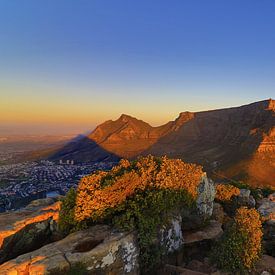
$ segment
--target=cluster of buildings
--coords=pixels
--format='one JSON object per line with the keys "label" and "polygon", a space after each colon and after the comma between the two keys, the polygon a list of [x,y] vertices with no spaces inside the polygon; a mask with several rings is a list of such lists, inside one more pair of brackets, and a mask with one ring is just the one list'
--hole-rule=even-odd
{"label": "cluster of buildings", "polygon": [[32,200],[45,197],[49,194],[50,197],[53,194],[64,194],[72,187],[76,187],[81,177],[91,173],[96,170],[108,170],[116,163],[108,162],[100,162],[88,164],[75,164],[73,160],[61,160],[56,163],[44,160],[41,161],[33,162],[26,162],[15,164],[0,165],[0,212],[3,211],[19,208],[26,204]]}

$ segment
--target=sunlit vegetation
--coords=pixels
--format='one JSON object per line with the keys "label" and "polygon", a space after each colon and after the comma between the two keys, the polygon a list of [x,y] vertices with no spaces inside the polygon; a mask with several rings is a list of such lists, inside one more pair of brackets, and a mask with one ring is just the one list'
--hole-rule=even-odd
{"label": "sunlit vegetation", "polygon": [[216,194],[215,199],[222,202],[226,202],[230,201],[233,196],[237,196],[240,194],[240,190],[239,188],[229,184],[218,184],[216,187]]}
{"label": "sunlit vegetation", "polygon": [[186,190],[194,198],[197,193],[197,186],[203,173],[201,166],[185,163],[180,160],[169,159],[165,157],[161,158],[156,158],[149,156],[145,158],[141,158],[137,161],[131,163],[126,160],[121,161],[120,165],[115,167],[109,172],[99,172],[83,178],[80,182],[76,202],[75,217],[78,222],[86,219],[90,219],[97,221],[106,218],[111,210],[126,201],[126,199],[132,196],[138,191],[166,189],[179,190]]}
{"label": "sunlit vegetation", "polygon": [[79,226],[88,224],[105,223],[113,224],[118,228],[122,230],[137,230],[141,261],[143,270],[148,270],[158,263],[162,254],[161,250],[155,242],[157,235],[159,226],[164,223],[168,212],[174,209],[180,209],[183,207],[191,207],[195,200],[197,195],[197,188],[203,174],[202,167],[197,165],[185,163],[178,159],[168,159],[167,157],[157,158],[152,156],[144,157],[132,162],[126,160],[122,160],[119,165],[115,167],[109,172],[97,172],[83,178],[80,182],[76,196],[71,192],[64,201],[64,206],[62,206],[61,216],[62,228],[67,232],[74,230],[75,226]]}
{"label": "sunlit vegetation", "polygon": [[245,207],[240,207],[236,212],[233,223],[226,229],[221,239],[216,245],[213,250],[212,254],[212,258],[213,262],[217,264],[219,268],[228,271],[233,272],[233,274],[239,273],[243,273],[248,270],[252,269],[257,261],[260,257],[262,248],[262,226],[259,213],[254,209],[249,209]]}
{"label": "sunlit vegetation", "polygon": [[254,188],[250,185],[247,183],[240,181],[233,181],[233,180],[229,183],[232,185],[240,189],[247,189],[251,191],[251,194],[255,199],[260,198],[262,197],[260,196],[266,197],[271,194],[275,191],[274,187]]}

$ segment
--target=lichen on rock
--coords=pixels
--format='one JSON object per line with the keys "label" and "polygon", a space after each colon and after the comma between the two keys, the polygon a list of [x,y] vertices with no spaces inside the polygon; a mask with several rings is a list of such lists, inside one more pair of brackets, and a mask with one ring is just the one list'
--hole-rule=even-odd
{"label": "lichen on rock", "polygon": [[215,189],[213,181],[211,179],[207,178],[206,173],[202,176],[200,183],[198,187],[198,194],[196,202],[198,211],[201,216],[202,216],[203,220],[207,220],[206,219],[211,217],[213,210],[213,205],[216,192]]}
{"label": "lichen on rock", "polygon": [[0,266],[0,274],[21,274],[22,270],[30,275],[41,274],[47,274],[51,275],[68,273],[71,267],[77,266],[79,263],[85,270],[86,274],[102,274],[133,275],[139,274],[138,249],[135,237],[133,233],[120,233],[105,225],[97,225],[85,230],[70,234],[65,238],[59,241],[47,245],[30,253],[25,254],[7,262]]}
{"label": "lichen on rock", "polygon": [[176,216],[171,216],[166,223],[160,230],[160,244],[164,249],[165,253],[170,253],[174,252],[178,250],[182,247],[183,243],[182,228],[182,217],[179,215],[174,215]]}

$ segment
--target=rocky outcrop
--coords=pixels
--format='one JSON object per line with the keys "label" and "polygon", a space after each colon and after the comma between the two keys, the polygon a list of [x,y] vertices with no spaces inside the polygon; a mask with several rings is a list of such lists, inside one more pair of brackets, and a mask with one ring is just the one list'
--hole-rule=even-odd
{"label": "rocky outcrop", "polygon": [[[24,272],[27,274],[61,274],[79,265],[86,270],[87,274],[137,274],[139,270],[139,250],[134,233],[121,233],[105,225],[98,225],[85,230],[74,233],[59,241],[48,244],[38,249],[18,257],[3,264],[0,268],[0,274],[21,274],[18,272]],[[190,237],[184,236],[184,222],[182,217],[183,209],[177,209],[166,216],[164,224],[160,227],[157,242],[163,254],[164,259],[168,255],[179,252],[183,246],[195,242],[200,242],[204,238],[211,241],[218,233],[218,223],[213,221],[203,230],[202,228],[212,215],[215,192],[214,183],[204,174],[197,189],[198,195],[194,210],[188,213],[186,224],[195,216],[200,228],[196,241],[190,241]],[[13,240],[18,240],[18,236],[22,237],[20,244],[26,251],[19,250],[20,254],[25,253],[31,247],[24,234],[30,229],[37,228],[37,230],[31,231],[33,236],[50,236],[48,231],[58,215],[57,204],[45,206],[40,204],[44,201],[36,201],[30,206],[20,212],[22,222],[18,222],[21,226],[14,233],[11,238]],[[6,242],[5,249],[3,255],[9,253],[7,249],[14,252],[9,255],[9,259],[16,256],[14,248],[18,249],[17,243],[13,242]],[[13,217],[18,219],[18,212],[15,212]],[[36,239],[32,237],[30,244]],[[26,221],[30,221],[30,228]]]}
{"label": "rocky outcrop", "polygon": [[[214,205],[215,190],[213,181],[203,175],[201,179],[201,182],[198,187],[198,195],[195,208],[178,210],[178,212],[170,214],[165,223],[160,230],[160,234],[161,246],[165,248],[166,255],[173,253],[177,255],[176,258],[180,257],[182,251],[188,257],[195,254],[202,253],[206,253],[214,240],[216,240],[222,233],[221,223],[212,218]],[[168,257],[170,261],[175,262],[174,260]]]}
{"label": "rocky outcrop", "polygon": [[251,194],[251,191],[248,189],[240,189],[240,194],[236,196],[233,197],[231,202],[228,204],[231,205],[231,211],[233,215],[237,209],[244,206],[250,208],[255,208],[256,204],[256,202],[254,198]]}
{"label": "rocky outcrop", "polygon": [[[0,274],[26,274],[30,275],[43,274],[54,275],[67,273],[73,268],[77,272],[84,271],[88,274],[98,275],[105,274],[139,274],[139,249],[134,232],[122,233],[117,231],[106,225],[97,225],[85,230],[76,232],[59,241],[46,245],[39,249],[20,256],[1,265],[0,268]],[[163,252],[167,257],[182,250],[189,250],[191,246],[202,248],[201,243],[214,241],[222,233],[221,224],[215,221],[210,221],[206,227],[194,232],[183,232],[182,227],[182,219],[180,215],[171,213],[165,224],[161,228],[159,232],[159,245],[164,248]]]}
{"label": "rocky outcrop", "polygon": [[268,196],[270,197],[262,199],[258,203],[259,205],[258,210],[261,215],[264,222],[263,221],[264,237],[264,245],[266,252],[270,255],[275,256],[275,203],[274,196],[275,198],[275,193],[272,194]]}
{"label": "rocky outcrop", "polygon": [[275,220],[275,201],[273,199],[274,194],[268,198],[265,198],[258,202],[259,204],[258,210],[262,217],[267,221],[271,220]]}
{"label": "rocky outcrop", "polygon": [[[202,177],[197,189],[198,194],[194,209],[178,209],[166,215],[165,222],[160,228],[158,236],[158,244],[164,255],[169,257],[170,254],[178,254],[181,249],[185,250],[190,244],[198,243],[202,241],[210,242],[219,236],[222,232],[221,225],[219,222],[212,220],[208,221],[212,217],[215,194],[215,189],[213,181],[204,174]],[[186,232],[186,230],[191,228],[194,230],[191,232]]]}
{"label": "rocky outcrop", "polygon": [[182,231],[182,219],[181,215],[177,214],[178,215],[170,215],[170,217],[166,223],[162,226],[159,233],[160,237],[159,236],[160,242],[160,247],[165,248],[164,250],[165,254],[173,253],[174,252],[180,250],[184,243]]}
{"label": "rocky outcrop", "polygon": [[[176,273],[165,270],[165,272],[159,274],[201,274],[199,273],[192,273],[192,271],[203,271],[207,272],[206,264],[200,267],[204,270],[199,270],[192,267],[191,263],[198,262],[194,259],[201,259],[209,255],[209,252],[213,244],[221,235],[223,231],[219,222],[212,220],[210,220],[206,226],[199,229],[195,231],[187,231],[189,232],[184,231],[181,233],[183,244],[181,250],[177,251],[177,255],[173,257],[175,258],[169,259],[169,263],[174,265],[181,266],[179,271],[183,272]],[[186,264],[190,259],[194,260]]]}
{"label": "rocky outcrop", "polygon": [[120,233],[113,230],[108,226],[104,225],[97,225],[85,230],[76,232],[57,242],[49,244],[35,251],[23,255],[0,266],[0,274],[27,274],[29,275],[46,274],[50,275],[65,274],[72,268],[75,270],[75,274],[85,271],[85,274],[99,275],[104,274],[109,275],[113,274],[120,275],[128,274],[130,275],[139,274],[139,267],[138,258],[139,252],[134,233]]}
{"label": "rocky outcrop", "polygon": [[245,206],[249,208],[254,208],[256,204],[256,202],[254,198],[251,194],[251,191],[248,189],[240,189],[240,193],[237,197],[237,201],[240,206]]}
{"label": "rocky outcrop", "polygon": [[184,245],[185,244],[192,244],[203,241],[210,240],[214,240],[221,236],[221,235],[223,231],[221,227],[221,223],[218,223],[220,222],[214,220],[210,220],[208,225],[207,225],[203,228],[194,232],[183,232]]}
{"label": "rocky outcrop", "polygon": [[197,200],[196,202],[199,215],[201,216],[203,220],[205,220],[211,217],[213,210],[213,206],[216,192],[215,191],[214,183],[211,179],[207,178],[206,174],[202,176],[200,185],[198,187],[198,195]]}
{"label": "rocky outcrop", "polygon": [[207,220],[209,220],[212,215],[213,211],[214,202],[215,196],[215,192],[216,194],[214,183],[211,179],[207,178],[206,173],[201,177],[201,181],[198,186],[197,191],[198,194],[195,207],[181,209],[181,214],[183,221],[182,226],[184,231],[189,230],[194,230],[202,227]]}
{"label": "rocky outcrop", "polygon": [[0,263],[15,257],[19,255],[41,247],[55,238],[56,228],[56,224],[59,214],[60,202],[55,202],[51,199],[42,199],[31,202],[25,209],[12,212],[2,213],[0,215]]}
{"label": "rocky outcrop", "polygon": [[221,204],[215,202],[213,208],[212,219],[217,221],[222,224],[224,220],[225,216],[225,213],[223,208]]}

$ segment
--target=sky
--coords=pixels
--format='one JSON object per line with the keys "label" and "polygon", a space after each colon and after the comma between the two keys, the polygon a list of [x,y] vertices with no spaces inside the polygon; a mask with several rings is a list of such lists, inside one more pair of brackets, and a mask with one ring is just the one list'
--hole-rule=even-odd
{"label": "sky", "polygon": [[76,134],[90,130],[107,119],[117,119],[122,112],[146,121],[156,126],[175,119],[181,111],[199,111],[240,105],[275,97],[275,0],[141,0],[135,1],[125,0],[24,0],[0,0],[0,134]]}

